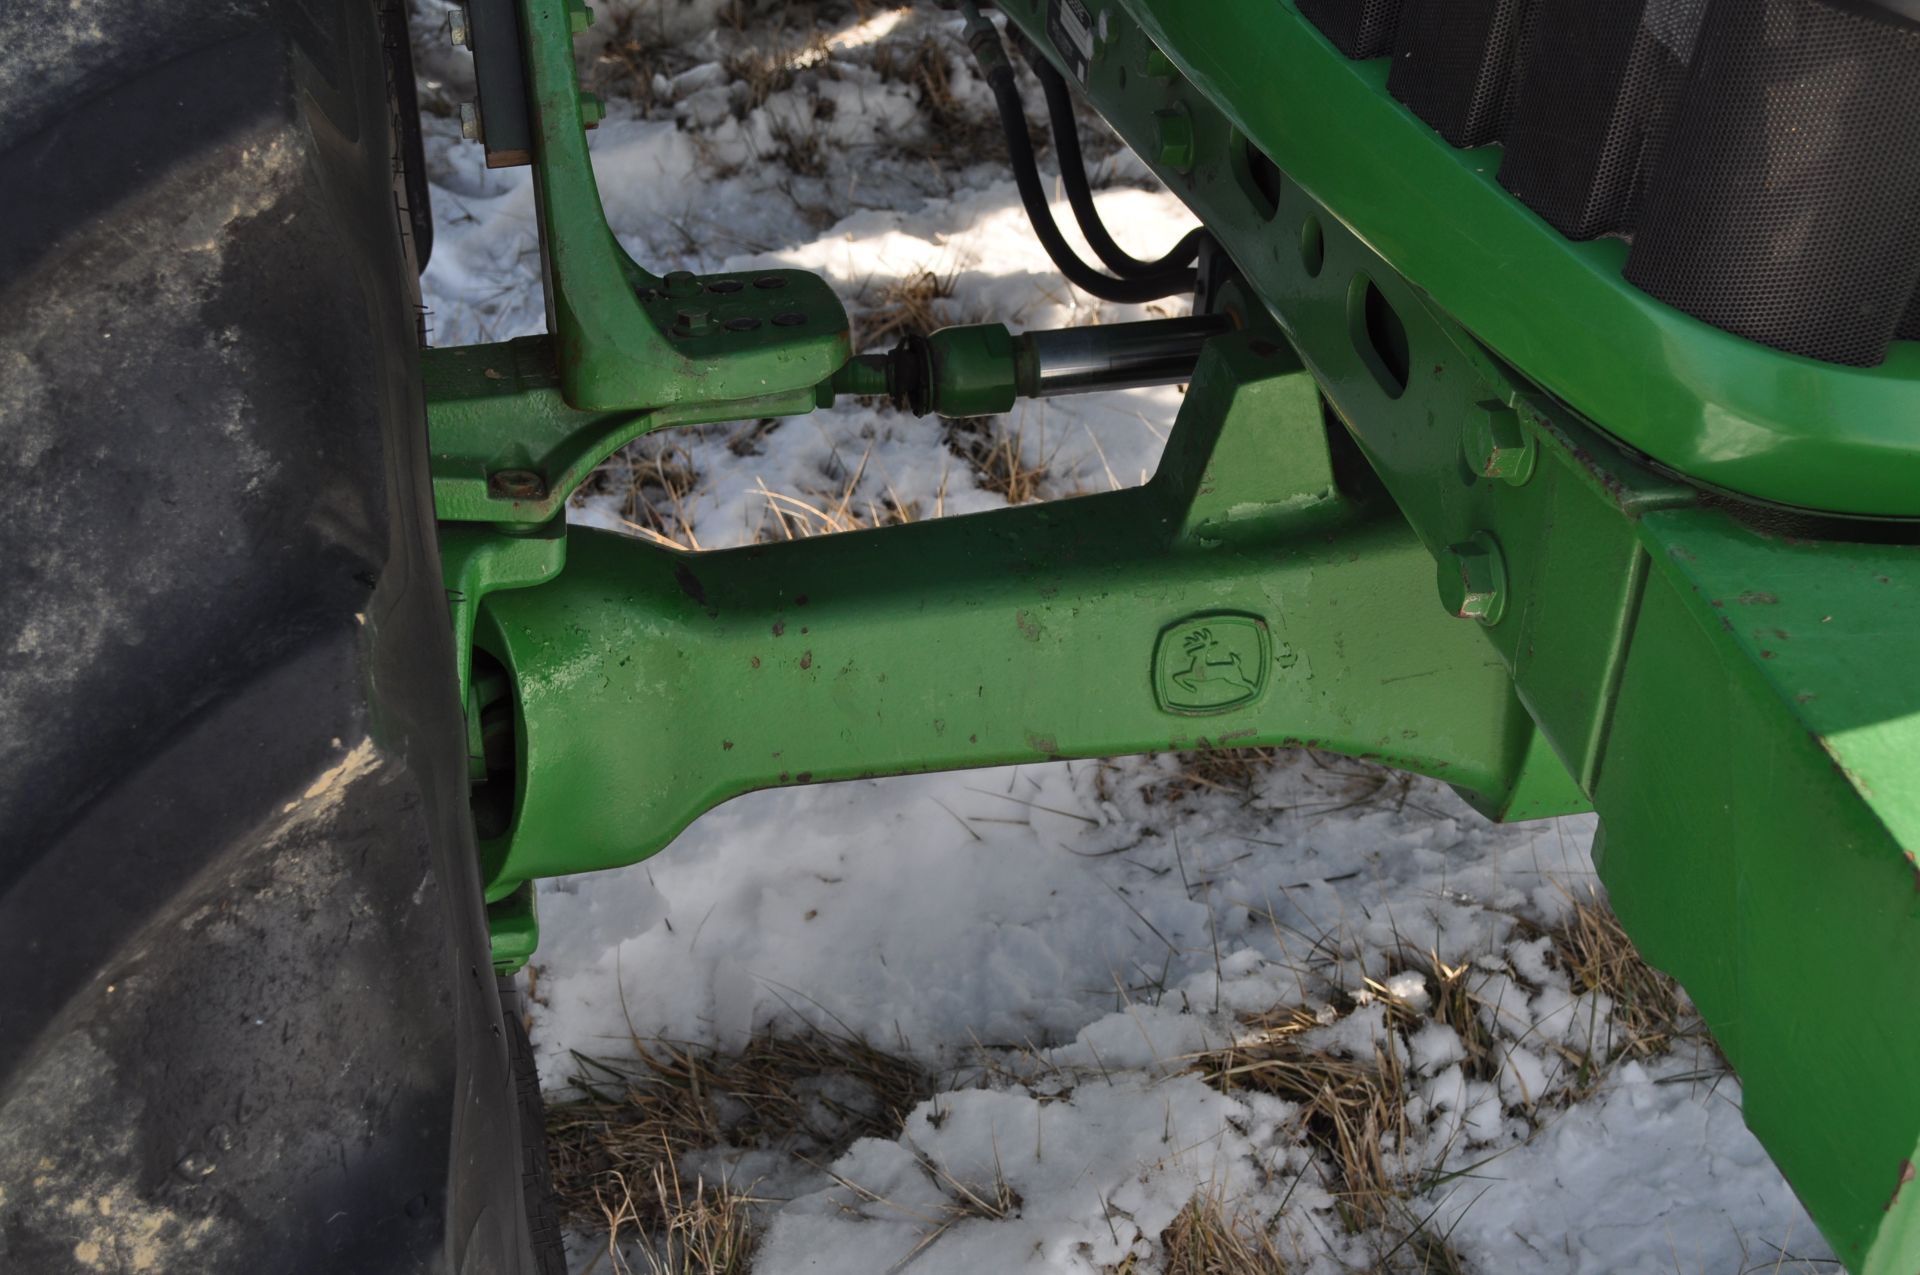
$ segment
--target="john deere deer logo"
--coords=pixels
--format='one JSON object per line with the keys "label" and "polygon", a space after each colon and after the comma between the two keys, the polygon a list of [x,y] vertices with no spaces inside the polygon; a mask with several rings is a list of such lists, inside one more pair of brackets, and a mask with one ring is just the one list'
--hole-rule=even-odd
{"label": "john deere deer logo", "polygon": [[1156,697],[1164,710],[1186,714],[1218,713],[1250,701],[1260,693],[1269,671],[1269,640],[1265,624],[1255,617],[1227,612],[1189,617],[1163,631],[1155,653],[1154,682]]}

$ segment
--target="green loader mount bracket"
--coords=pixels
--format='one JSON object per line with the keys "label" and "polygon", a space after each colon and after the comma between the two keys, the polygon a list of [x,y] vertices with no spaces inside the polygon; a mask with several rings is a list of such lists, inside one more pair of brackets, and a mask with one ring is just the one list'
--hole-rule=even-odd
{"label": "green loader mount bracket", "polygon": [[[469,716],[475,801],[498,967],[518,969],[537,943],[532,881],[638,862],[719,801],[760,787],[1058,758],[1298,742],[1445,779],[1494,820],[1598,811],[1597,860],[1615,907],[1643,953],[1680,978],[1743,1079],[1746,1117],[1851,1270],[1902,1275],[1920,1270],[1920,997],[1920,546],[1920,343],[1900,342],[1871,369],[1787,355],[1688,318],[1622,282],[1618,243],[1565,241],[1492,182],[1486,150],[1453,151],[1388,94],[1379,62],[1349,61],[1283,0],[1083,0],[1088,46],[1062,58],[1044,0],[1001,0],[1000,8],[1199,215],[1223,251],[1195,319],[1017,337],[996,325],[950,330],[856,359],[844,310],[823,279],[800,271],[654,277],[618,248],[599,203],[584,132],[601,113],[579,90],[571,39],[585,24],[564,0],[518,0],[517,39],[552,323],[545,337],[424,353],[434,489]],[[914,411],[1004,411],[1017,396],[1166,381],[1191,382],[1157,475],[1140,489],[812,540],[693,554],[565,525],[566,500],[594,465],[637,435],[686,423],[805,413],[843,394],[886,395]]]}

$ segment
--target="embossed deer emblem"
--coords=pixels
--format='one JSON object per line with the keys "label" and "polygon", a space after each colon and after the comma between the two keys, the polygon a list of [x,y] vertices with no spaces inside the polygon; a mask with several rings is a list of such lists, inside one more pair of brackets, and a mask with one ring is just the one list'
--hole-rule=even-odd
{"label": "embossed deer emblem", "polygon": [[1251,694],[1259,685],[1243,666],[1240,654],[1226,647],[1213,633],[1210,627],[1200,627],[1189,632],[1182,638],[1182,649],[1189,658],[1189,664],[1184,670],[1172,673],[1169,680],[1190,694],[1201,694],[1202,684],[1225,684],[1232,687],[1237,694]]}

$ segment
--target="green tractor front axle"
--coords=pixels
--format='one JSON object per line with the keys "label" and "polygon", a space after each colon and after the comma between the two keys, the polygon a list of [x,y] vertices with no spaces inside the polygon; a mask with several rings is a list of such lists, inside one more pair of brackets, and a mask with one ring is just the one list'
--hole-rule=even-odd
{"label": "green tractor front axle", "polygon": [[[1681,978],[1744,1080],[1746,1116],[1852,1269],[1907,1274],[1920,1266],[1920,1191],[1907,1188],[1920,1147],[1920,1020],[1910,982],[1920,965],[1920,553],[1907,518],[1920,514],[1920,344],[1898,342],[1880,367],[1848,367],[1780,353],[1685,317],[1622,282],[1617,242],[1566,242],[1493,183],[1484,151],[1451,150],[1387,94],[1378,62],[1345,60],[1294,8],[1271,0],[1085,0],[1090,35],[1063,58],[1040,0],[999,5],[1199,214],[1222,249],[1195,317],[1016,337],[997,325],[950,329],[856,358],[844,310],[822,279],[798,270],[656,277],[625,256],[610,233],[592,180],[566,0],[519,0],[518,47],[552,319],[547,336],[426,354],[434,489],[472,727],[476,805],[498,967],[517,969],[537,942],[532,881],[643,860],[714,804],[755,788],[929,770],[1186,748],[1298,742],[1446,779],[1495,820],[1597,810],[1596,858],[1615,907],[1643,953]],[[1171,381],[1190,382],[1158,473],[1141,489],[813,540],[692,554],[564,525],[567,498],[606,455],[642,434],[689,423],[801,414],[850,394],[955,416],[1007,411],[1017,397]]]}

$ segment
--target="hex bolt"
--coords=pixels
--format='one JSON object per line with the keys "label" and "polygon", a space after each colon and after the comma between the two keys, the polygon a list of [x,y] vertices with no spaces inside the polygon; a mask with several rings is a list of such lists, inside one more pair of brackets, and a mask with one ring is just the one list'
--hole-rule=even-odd
{"label": "hex bolt", "polygon": [[675,331],[683,335],[692,336],[706,335],[713,327],[710,310],[703,306],[683,306],[677,309],[675,316]]}
{"label": "hex bolt", "polygon": [[580,35],[590,28],[594,19],[594,10],[588,5],[570,1],[567,7],[571,34]]}
{"label": "hex bolt", "polygon": [[1192,121],[1184,105],[1155,112],[1157,140],[1157,153],[1160,164],[1181,173],[1187,172],[1193,167],[1195,147]]}
{"label": "hex bolt", "polygon": [[1536,453],[1515,409],[1496,401],[1482,401],[1469,409],[1462,436],[1462,445],[1467,465],[1476,478],[1498,479],[1517,486],[1526,483],[1534,470]]}
{"label": "hex bolt", "polygon": [[1142,64],[1143,74],[1150,79],[1161,80],[1171,80],[1177,73],[1177,68],[1170,58],[1156,45],[1149,43]]}
{"label": "hex bolt", "polygon": [[580,111],[581,121],[584,128],[593,128],[606,117],[605,103],[594,94],[582,93],[580,97]]}
{"label": "hex bolt", "polygon": [[483,132],[477,105],[472,102],[463,102],[459,106],[460,131],[463,138],[472,141],[484,141]]}
{"label": "hex bolt", "polygon": [[461,4],[452,9],[448,16],[448,35],[450,43],[455,47],[471,48],[471,33],[467,7]]}
{"label": "hex bolt", "polygon": [[499,498],[518,501],[543,499],[546,491],[544,482],[537,473],[526,470],[510,469],[493,472],[489,480],[490,493]]}
{"label": "hex bolt", "polygon": [[1497,624],[1504,613],[1506,586],[1504,559],[1496,539],[1487,531],[1475,531],[1468,540],[1448,546],[1439,557],[1436,566],[1438,587],[1442,603],[1449,613],[1460,618],[1472,618],[1487,626]]}
{"label": "hex bolt", "polygon": [[676,299],[685,299],[699,295],[702,290],[699,280],[691,271],[675,270],[665,275],[662,281],[663,290],[668,297]]}

